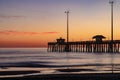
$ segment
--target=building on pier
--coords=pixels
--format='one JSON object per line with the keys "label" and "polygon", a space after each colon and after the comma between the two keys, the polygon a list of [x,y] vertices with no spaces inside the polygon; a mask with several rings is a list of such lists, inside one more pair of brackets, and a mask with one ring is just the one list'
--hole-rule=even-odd
{"label": "building on pier", "polygon": [[[103,40],[103,39],[107,38],[102,35],[98,35],[94,36],[91,38],[96,40],[88,41],[83,41],[69,42],[65,42],[65,39],[61,38],[61,37],[58,39],[56,39],[56,42],[48,42],[48,50],[47,48],[48,52],[83,52],[94,53],[92,52],[97,53],[111,53],[111,47],[112,45],[113,50],[112,48],[113,51],[112,52],[116,53],[120,52],[120,48],[119,50],[120,46],[120,40],[113,40],[111,45],[111,41],[112,40]],[[67,48],[69,51],[66,51],[66,46]]]}
{"label": "building on pier", "polygon": [[95,41],[94,50],[92,51],[97,52],[103,52],[104,50],[103,46],[102,42],[103,44],[103,39],[107,38],[102,35],[96,35],[91,38],[96,40]]}

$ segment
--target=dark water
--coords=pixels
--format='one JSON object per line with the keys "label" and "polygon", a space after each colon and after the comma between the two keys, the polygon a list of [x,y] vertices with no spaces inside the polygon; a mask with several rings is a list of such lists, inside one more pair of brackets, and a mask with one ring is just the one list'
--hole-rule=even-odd
{"label": "dark water", "polygon": [[47,49],[45,48],[1,48],[0,51],[0,71],[5,71],[22,70],[36,70],[40,71],[40,74],[54,74],[63,73],[65,72],[60,72],[57,70],[62,69],[68,68],[71,69],[80,69],[80,71],[76,72],[70,72],[73,73],[102,73],[106,72],[110,73],[112,68],[111,64],[115,65],[113,67],[115,73],[120,72],[120,53],[111,54],[109,53],[76,53],[70,52],[72,53],[55,53],[47,52]]}

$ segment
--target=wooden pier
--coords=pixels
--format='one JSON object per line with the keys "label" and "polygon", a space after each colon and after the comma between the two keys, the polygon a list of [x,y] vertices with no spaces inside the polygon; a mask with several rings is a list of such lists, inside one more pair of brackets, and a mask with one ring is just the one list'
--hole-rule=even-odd
{"label": "wooden pier", "polygon": [[111,43],[111,40],[101,40],[106,37],[102,36],[103,35],[97,35],[92,37],[94,38],[92,39],[96,39],[93,41],[84,41],[70,42],[65,42],[65,39],[60,38],[59,40],[58,38],[56,42],[48,42],[48,50],[47,48],[48,52],[81,52],[96,53],[119,53],[120,51],[120,40],[113,40]]}

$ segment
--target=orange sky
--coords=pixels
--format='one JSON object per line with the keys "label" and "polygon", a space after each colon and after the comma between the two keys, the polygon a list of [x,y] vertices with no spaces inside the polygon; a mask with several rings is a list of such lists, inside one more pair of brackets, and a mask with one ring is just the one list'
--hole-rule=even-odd
{"label": "orange sky", "polygon": [[[66,38],[66,17],[65,10],[70,10],[70,17],[69,21],[70,33],[70,41],[92,40],[92,36],[99,34],[105,36],[107,40],[110,39],[110,5],[108,0],[0,0],[0,47],[43,47],[47,46],[47,43],[52,41],[56,41],[56,37],[57,38],[61,37]],[[120,23],[119,25],[120,17],[120,1],[116,0],[114,6],[114,39],[120,39]]]}

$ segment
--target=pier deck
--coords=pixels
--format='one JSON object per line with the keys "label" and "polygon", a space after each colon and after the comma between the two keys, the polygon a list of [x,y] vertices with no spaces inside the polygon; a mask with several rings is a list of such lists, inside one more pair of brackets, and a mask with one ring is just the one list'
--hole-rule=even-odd
{"label": "pier deck", "polygon": [[56,42],[49,42],[48,45],[48,52],[66,52],[66,46],[68,46],[69,50],[68,48],[69,52],[95,52],[102,53],[100,52],[104,53],[111,52],[117,53],[120,52],[120,48],[119,50],[120,46],[120,40],[113,40],[111,44],[111,40],[107,40],[105,41],[100,42],[94,41],[87,41],[73,42],[67,42],[69,43],[65,42],[60,42],[62,43]]}

